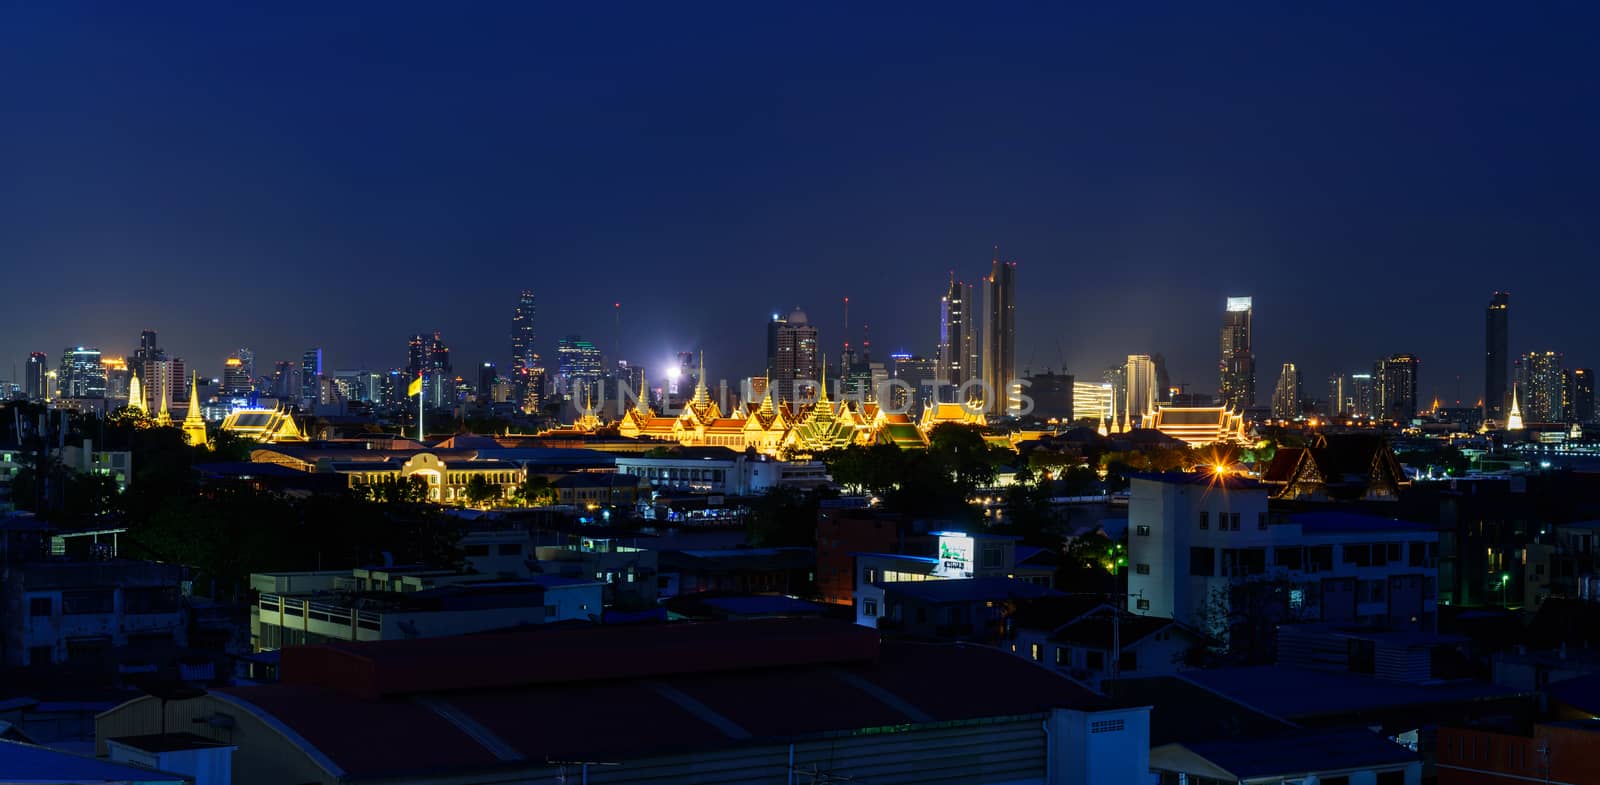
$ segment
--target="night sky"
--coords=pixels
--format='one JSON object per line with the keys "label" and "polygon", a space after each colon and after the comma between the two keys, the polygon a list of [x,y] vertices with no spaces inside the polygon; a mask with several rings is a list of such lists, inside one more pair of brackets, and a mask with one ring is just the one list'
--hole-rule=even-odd
{"label": "night sky", "polygon": [[1481,388],[1484,308],[1494,288],[1512,291],[1511,350],[1565,350],[1570,366],[1600,366],[1600,324],[1592,308],[1600,276],[1600,94],[1594,6],[1468,5],[1308,9],[1298,4],[1055,4],[1051,7],[831,4],[830,8],[653,5],[531,4],[465,13],[440,4],[375,3],[362,8],[249,11],[209,3],[0,9],[0,270],[6,275],[0,378],[15,378],[28,352],[84,343],[125,355],[145,327],[159,330],[165,348],[211,376],[234,346],[255,348],[259,370],[320,344],[331,368],[403,366],[408,333],[441,329],[461,373],[479,361],[509,362],[508,325],[518,288],[537,289],[540,348],[550,365],[556,338],[578,331],[610,350],[614,300],[623,302],[623,355],[658,372],[675,351],[704,348],[713,377],[760,373],[769,313],[803,305],[836,353],[848,294],[855,323],[870,322],[875,350],[932,353],[948,270],[970,281],[986,272],[993,246],[1019,263],[1018,369],[1060,367],[1088,377],[1130,352],[1165,353],[1176,380],[1215,390],[1217,332],[1226,295],[1253,294],[1263,401],[1282,361],[1298,362],[1315,397],[1330,370],[1362,371],[1381,355],[1408,350],[1423,358],[1422,395],[1476,402]]}

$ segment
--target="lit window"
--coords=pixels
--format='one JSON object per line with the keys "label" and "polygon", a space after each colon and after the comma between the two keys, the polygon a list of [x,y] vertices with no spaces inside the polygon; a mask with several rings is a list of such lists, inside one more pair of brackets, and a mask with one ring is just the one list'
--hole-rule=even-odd
{"label": "lit window", "polygon": [[1042,657],[1042,646],[1038,643],[1034,643],[1030,645],[1030,652],[1031,658],[1035,661],[1041,661]]}

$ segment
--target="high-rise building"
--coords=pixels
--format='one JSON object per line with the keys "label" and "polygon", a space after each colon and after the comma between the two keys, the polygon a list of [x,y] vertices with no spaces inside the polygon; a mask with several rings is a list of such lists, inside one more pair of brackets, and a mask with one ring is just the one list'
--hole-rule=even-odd
{"label": "high-rise building", "polygon": [[937,359],[911,355],[906,352],[892,354],[892,377],[911,387],[910,393],[897,387],[895,400],[890,403],[897,409],[918,412],[934,401],[934,392],[933,385],[939,378],[939,363]]}
{"label": "high-rise building", "polygon": [[[240,396],[249,395],[253,389],[252,373],[246,365],[244,358],[236,355],[225,359],[221,384],[221,393],[230,396]],[[242,354],[249,350],[241,350]]]}
{"label": "high-rise building", "polygon": [[498,377],[497,366],[492,362],[483,362],[479,368],[477,392],[481,400],[487,400],[492,391]]}
{"label": "high-rise building", "polygon": [[413,376],[428,369],[427,347],[428,343],[427,338],[424,334],[418,333],[411,336],[408,340],[408,360],[406,369]]}
{"label": "high-rise building", "polygon": [[144,396],[145,410],[153,415],[161,411],[164,401],[169,410],[186,404],[189,381],[185,364],[182,358],[168,358],[158,350],[154,358],[145,360],[142,364],[140,376],[142,392]]}
{"label": "high-rise building", "polygon": [[[990,413],[1003,414],[1013,413],[1021,407],[1013,381],[1016,380],[1015,351],[1015,278],[1016,262],[1001,262],[996,251],[989,276],[984,279],[985,307],[984,349],[982,354],[983,380],[990,397],[984,404]],[[1154,386],[1154,377],[1152,368],[1152,389]]]}
{"label": "high-rise building", "polygon": [[305,351],[302,356],[301,365],[301,384],[300,399],[313,406],[323,398],[321,392],[323,373],[323,354],[321,348],[315,347]]}
{"label": "high-rise building", "polygon": [[129,367],[124,358],[114,358],[102,357],[106,385],[105,392],[105,399],[127,401],[129,397],[131,376]]}
{"label": "high-rise building", "polygon": [[296,364],[289,361],[279,361],[274,364],[271,389],[274,396],[280,399],[289,400],[296,398],[300,395],[300,367]]}
{"label": "high-rise building", "polygon": [[46,400],[49,396],[47,389],[48,369],[48,358],[46,353],[40,352],[32,352],[29,356],[25,370],[23,396],[26,400],[39,401]]}
{"label": "high-rise building", "polygon": [[976,354],[972,310],[974,303],[973,287],[952,277],[947,292],[941,300],[941,313],[938,378],[953,389],[958,388],[979,373],[972,358]]}
{"label": "high-rise building", "polygon": [[1155,394],[1156,380],[1154,364],[1149,355],[1129,355],[1127,361],[1124,375],[1127,395],[1124,399],[1125,424],[1129,429],[1142,427],[1144,415],[1154,412],[1156,400]]}
{"label": "high-rise building", "polygon": [[537,365],[535,318],[535,296],[532,290],[525,289],[520,292],[513,314],[510,332],[510,342],[512,359],[511,368],[514,373]]}
{"label": "high-rise building", "polygon": [[101,351],[96,348],[78,346],[66,348],[63,352],[58,371],[59,396],[66,398],[104,398],[106,391],[105,369],[101,361]]}
{"label": "high-rise building", "polygon": [[1128,398],[1127,369],[1125,363],[1108,367],[1101,374],[1103,384],[1108,387],[1112,402],[1111,411],[1111,425],[1114,430],[1118,423],[1125,425],[1126,409],[1126,402]]}
{"label": "high-rise building", "polygon": [[1349,378],[1345,373],[1334,373],[1329,375],[1328,384],[1328,396],[1326,414],[1335,417],[1341,417],[1351,415],[1353,406],[1348,396],[1351,390]]}
{"label": "high-rise building", "polygon": [[584,395],[593,393],[598,396],[597,386],[602,374],[601,352],[594,344],[578,335],[569,335],[558,341],[557,354],[558,383],[562,394],[575,396],[571,399],[582,403]]}
{"label": "high-rise building", "polygon": [[1026,377],[1027,384],[1022,390],[1033,402],[1031,416],[1048,420],[1052,419],[1067,422],[1074,421],[1074,408],[1075,378],[1072,374],[1047,372]]}
{"label": "high-rise building", "polygon": [[797,307],[785,319],[772,321],[768,326],[769,344],[770,384],[774,387],[778,400],[791,403],[797,399],[797,381],[802,380],[820,380],[819,336],[817,328],[810,324],[804,311]]}
{"label": "high-rise building", "polygon": [[1220,362],[1219,403],[1236,411],[1243,411],[1254,406],[1256,398],[1256,372],[1252,333],[1253,299],[1246,297],[1227,297],[1220,341]]}
{"label": "high-rise building", "polygon": [[140,361],[152,359],[162,359],[163,351],[159,346],[156,332],[152,330],[145,330],[141,332],[140,347],[135,355]]}
{"label": "high-rise building", "polygon": [[1276,419],[1293,419],[1301,415],[1301,375],[1294,363],[1283,363],[1272,400],[1272,414]]}
{"label": "high-rise building", "polygon": [[1570,376],[1571,380],[1570,388],[1571,392],[1568,419],[1572,422],[1587,424],[1595,422],[1594,402],[1595,378],[1594,370],[1587,368],[1572,369]]}
{"label": "high-rise building", "polygon": [[1375,375],[1379,394],[1378,408],[1380,417],[1408,424],[1419,412],[1418,381],[1420,361],[1414,354],[1396,354],[1378,363]]}
{"label": "high-rise building", "polygon": [[1075,381],[1073,387],[1073,420],[1078,421],[1087,420],[1097,424],[1114,420],[1114,388],[1111,384]]}
{"label": "high-rise building", "polygon": [[1483,400],[1484,418],[1503,424],[1509,403],[1509,394],[1507,388],[1507,367],[1510,360],[1508,344],[1509,293],[1496,291],[1493,295],[1486,311],[1485,387]]}
{"label": "high-rise building", "polygon": [[1374,375],[1369,373],[1350,374],[1350,390],[1351,409],[1349,413],[1359,417],[1368,418],[1375,418],[1379,416],[1379,398],[1378,387]]}
{"label": "high-rise building", "polygon": [[255,371],[254,354],[251,349],[240,347],[234,356],[240,361],[240,368],[245,378],[249,383],[250,387],[253,389],[255,382]]}
{"label": "high-rise building", "polygon": [[1155,372],[1156,388],[1156,402],[1161,403],[1168,403],[1172,401],[1173,391],[1170,374],[1163,354],[1155,353],[1151,357]]}
{"label": "high-rise building", "polygon": [[1521,411],[1525,422],[1551,423],[1564,422],[1563,403],[1565,399],[1562,368],[1563,358],[1559,352],[1548,351],[1544,352],[1533,352],[1523,355],[1516,364],[1516,382],[1518,386]]}

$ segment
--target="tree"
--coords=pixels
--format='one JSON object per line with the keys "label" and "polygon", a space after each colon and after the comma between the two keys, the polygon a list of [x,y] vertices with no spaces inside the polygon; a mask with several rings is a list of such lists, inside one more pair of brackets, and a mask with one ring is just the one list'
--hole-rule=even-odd
{"label": "tree", "polygon": [[513,492],[513,496],[526,506],[548,506],[556,503],[558,496],[556,491],[545,476],[529,475],[516,488]]}
{"label": "tree", "polygon": [[793,486],[772,486],[752,504],[750,522],[746,529],[747,543],[756,547],[793,546],[815,546],[816,518],[820,500],[816,493],[808,493]]}
{"label": "tree", "polygon": [[475,474],[470,477],[465,485],[464,490],[468,502],[471,506],[480,507],[488,506],[490,502],[498,499],[501,495],[500,489],[480,474]]}

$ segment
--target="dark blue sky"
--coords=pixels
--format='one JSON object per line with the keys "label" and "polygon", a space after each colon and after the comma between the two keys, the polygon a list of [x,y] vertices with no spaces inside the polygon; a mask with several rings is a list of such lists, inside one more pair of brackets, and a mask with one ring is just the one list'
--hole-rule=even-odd
{"label": "dark blue sky", "polygon": [[7,280],[0,377],[31,350],[83,343],[126,353],[146,326],[203,373],[215,374],[231,346],[253,346],[260,365],[321,344],[332,368],[401,366],[408,332],[442,329],[459,366],[508,359],[507,326],[518,287],[537,289],[542,353],[568,331],[611,345],[611,302],[624,303],[624,355],[658,369],[677,349],[705,348],[713,376],[759,373],[769,312],[803,304],[837,352],[845,294],[879,348],[931,352],[947,270],[972,280],[986,271],[992,244],[1019,261],[1018,364],[1090,374],[1128,352],[1164,352],[1178,381],[1214,389],[1217,328],[1225,295],[1254,294],[1263,396],[1282,361],[1297,361],[1317,396],[1330,369],[1363,369],[1381,354],[1410,350],[1423,358],[1423,393],[1476,400],[1481,384],[1482,312],[1492,289],[1513,291],[1512,350],[1562,349],[1572,365],[1600,365],[1600,327],[1591,310],[1599,269],[1600,96],[1592,6],[1453,5],[1411,9],[1225,4],[1017,7],[838,4],[829,8],[647,5],[574,8],[532,3],[456,12],[438,4],[385,3],[340,10],[122,4],[65,9],[42,3],[0,11],[0,267]]}

